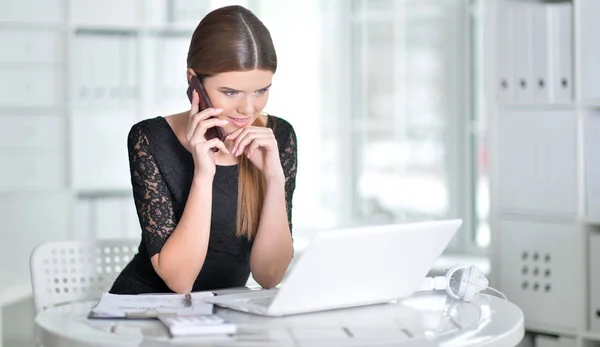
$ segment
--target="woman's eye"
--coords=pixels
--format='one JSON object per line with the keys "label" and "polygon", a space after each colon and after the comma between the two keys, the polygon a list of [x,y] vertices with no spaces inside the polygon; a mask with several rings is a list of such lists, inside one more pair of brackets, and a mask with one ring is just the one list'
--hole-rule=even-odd
{"label": "woman's eye", "polygon": [[223,93],[227,96],[233,96],[237,94],[237,92],[235,91],[223,91]]}
{"label": "woman's eye", "polygon": [[255,92],[260,95],[265,93],[267,90],[268,89],[262,89]]}

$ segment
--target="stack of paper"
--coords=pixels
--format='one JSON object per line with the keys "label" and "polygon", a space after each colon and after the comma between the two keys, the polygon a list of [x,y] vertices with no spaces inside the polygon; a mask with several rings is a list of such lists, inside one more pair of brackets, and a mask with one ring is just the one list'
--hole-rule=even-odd
{"label": "stack of paper", "polygon": [[205,335],[228,334],[235,334],[238,326],[218,316],[211,314],[207,315],[169,316],[159,316],[159,320],[166,326],[173,337],[178,336],[196,336]]}
{"label": "stack of paper", "polygon": [[194,315],[211,314],[213,311],[213,305],[204,301],[205,297],[213,296],[213,292],[200,292],[191,294],[192,298],[191,305],[188,304],[184,294],[154,294],[132,295],[121,295],[104,293],[98,303],[90,312],[90,318],[155,318],[159,315],[167,314],[184,315]]}

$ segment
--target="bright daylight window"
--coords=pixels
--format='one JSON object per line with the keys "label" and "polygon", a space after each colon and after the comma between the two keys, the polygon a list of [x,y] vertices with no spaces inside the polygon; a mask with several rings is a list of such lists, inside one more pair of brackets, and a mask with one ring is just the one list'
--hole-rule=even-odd
{"label": "bright daylight window", "polygon": [[298,181],[294,204],[294,232],[298,237],[329,227],[461,217],[466,223],[450,246],[450,250],[459,252],[476,249],[489,244],[489,228],[487,224],[487,203],[484,124],[479,118],[480,100],[473,92],[479,85],[476,66],[477,30],[475,3],[470,0],[329,0],[280,1],[258,0],[250,3],[271,31],[281,61],[267,110],[292,122],[297,131],[299,148]]}

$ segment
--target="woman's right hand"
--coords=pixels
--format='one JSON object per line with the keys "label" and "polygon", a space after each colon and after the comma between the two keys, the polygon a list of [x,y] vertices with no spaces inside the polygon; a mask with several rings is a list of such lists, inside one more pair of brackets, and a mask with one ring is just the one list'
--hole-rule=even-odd
{"label": "woman's right hand", "polygon": [[214,148],[218,148],[228,154],[229,152],[223,142],[216,138],[206,141],[205,134],[207,129],[216,126],[224,126],[229,122],[215,117],[222,112],[222,109],[209,108],[202,111],[198,112],[199,97],[198,93],[194,90],[192,100],[192,104],[186,132],[186,138],[194,160],[195,168],[194,176],[202,178],[213,178],[216,170],[215,155]]}

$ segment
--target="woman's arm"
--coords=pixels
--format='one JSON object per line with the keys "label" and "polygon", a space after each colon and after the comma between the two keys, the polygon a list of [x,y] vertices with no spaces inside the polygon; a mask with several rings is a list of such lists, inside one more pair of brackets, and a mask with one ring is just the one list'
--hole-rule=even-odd
{"label": "woman's arm", "polygon": [[266,183],[266,192],[258,229],[251,252],[250,263],[251,271],[255,280],[264,288],[271,288],[280,283],[291,261],[293,253],[293,247],[290,228],[286,208],[285,179],[284,177],[268,179]]}
{"label": "woman's arm", "polygon": [[297,150],[296,137],[293,127],[288,123],[281,122],[279,131],[285,131],[284,136],[278,136],[279,160],[283,175],[277,175],[273,178],[266,177],[266,193],[259,225],[252,250],[250,262],[251,270],[254,278],[262,287],[269,288],[276,286],[282,280],[291,261],[293,254],[292,229],[292,201],[295,185],[297,166]]}
{"label": "woman's arm", "polygon": [[194,178],[186,205],[180,221],[164,244],[160,252],[152,256],[151,261],[156,272],[165,282],[170,289],[178,293],[187,293],[192,290],[193,284],[203,266],[207,251],[210,232],[210,227],[212,203],[212,179],[200,179]]}

